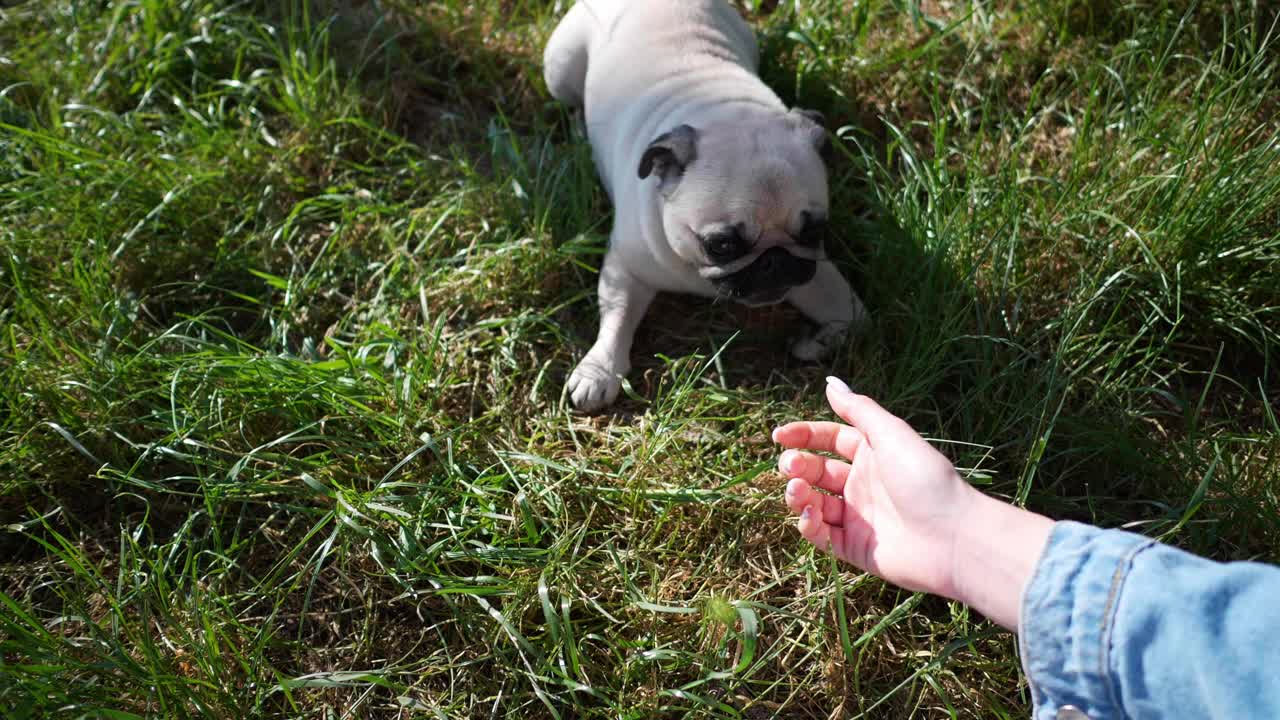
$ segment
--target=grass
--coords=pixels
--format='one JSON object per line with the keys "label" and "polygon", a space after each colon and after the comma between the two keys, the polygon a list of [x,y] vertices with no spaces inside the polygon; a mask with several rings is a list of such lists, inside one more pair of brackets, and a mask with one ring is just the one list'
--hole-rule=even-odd
{"label": "grass", "polygon": [[585,148],[540,81],[539,53],[559,10],[548,2],[33,1],[0,8],[0,547],[0,703],[7,717],[798,717],[1026,717],[1028,699],[1012,637],[960,606],[900,591],[814,554],[786,524],[767,431],[781,420],[824,414],[818,388],[834,372],[912,421],[988,491],[1054,515],[1142,532],[1216,558],[1280,560],[1280,54],[1276,10],[1254,2],[751,2],[768,80],[788,102],[823,110],[841,140],[832,175],[838,257],[875,316],[875,327],[824,366],[794,365],[783,349],[798,317],[790,310],[747,311],[685,298],[661,298],[639,333],[629,397],[598,418],[570,412],[562,383],[594,334],[593,284],[610,218]]}

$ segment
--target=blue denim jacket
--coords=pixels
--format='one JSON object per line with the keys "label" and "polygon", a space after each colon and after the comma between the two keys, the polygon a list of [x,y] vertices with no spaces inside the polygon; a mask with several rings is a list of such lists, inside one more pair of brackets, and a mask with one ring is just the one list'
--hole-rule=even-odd
{"label": "blue denim jacket", "polygon": [[1252,562],[1216,563],[1124,531],[1104,530],[1073,522],[1058,522],[1023,596],[1019,637],[1023,666],[1031,686],[1034,720],[1055,720],[1064,706],[1075,706],[1084,716],[1065,712],[1060,717],[1087,717],[1091,720],[1139,720],[1280,718],[1280,568]]}

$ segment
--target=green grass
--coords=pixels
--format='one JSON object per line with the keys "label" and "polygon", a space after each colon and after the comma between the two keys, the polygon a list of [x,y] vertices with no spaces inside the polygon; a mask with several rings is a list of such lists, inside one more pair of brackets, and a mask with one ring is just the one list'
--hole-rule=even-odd
{"label": "green grass", "polygon": [[552,2],[320,3],[32,0],[0,9],[0,703],[6,717],[798,717],[1026,717],[1028,699],[1012,637],[960,606],[901,591],[815,555],[786,523],[767,433],[778,421],[822,414],[822,377],[835,372],[913,422],[988,491],[1051,514],[1142,532],[1217,558],[1280,560],[1280,34],[1270,3],[1133,1],[752,3],[768,80],[788,102],[823,110],[842,140],[831,172],[837,256],[875,316],[875,327],[824,366],[795,365],[784,352],[793,311],[745,311],[686,298],[662,298],[639,331],[630,397],[599,418],[570,412],[562,383],[594,335],[593,285],[610,217],[585,148],[540,81],[540,48],[556,22]]}

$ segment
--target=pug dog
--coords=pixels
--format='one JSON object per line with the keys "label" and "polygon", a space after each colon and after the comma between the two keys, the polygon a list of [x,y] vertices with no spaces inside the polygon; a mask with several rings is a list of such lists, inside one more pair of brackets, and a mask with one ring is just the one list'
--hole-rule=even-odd
{"label": "pug dog", "polygon": [[575,408],[590,412],[613,403],[629,370],[632,336],[657,292],[675,292],[727,299],[753,306],[788,301],[816,324],[816,331],[791,346],[794,357],[815,361],[865,319],[863,304],[824,253],[823,228],[829,214],[827,177],[822,154],[829,141],[817,112],[789,108],[758,78],[758,46],[752,29],[726,0],[578,0],[558,25],[544,50],[544,76],[553,97],[582,110],[597,172],[615,208],[614,225],[598,280],[599,330],[594,344],[570,376],[568,390]]}

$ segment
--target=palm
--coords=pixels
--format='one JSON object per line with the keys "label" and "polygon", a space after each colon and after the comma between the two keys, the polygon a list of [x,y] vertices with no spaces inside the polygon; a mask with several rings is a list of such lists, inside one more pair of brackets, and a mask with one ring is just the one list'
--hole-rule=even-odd
{"label": "palm", "polygon": [[800,527],[805,537],[849,563],[910,589],[935,591],[949,583],[950,552],[955,519],[963,514],[970,489],[957,475],[948,461],[910,428],[893,417],[893,422],[863,423],[857,428],[836,423],[794,423],[780,428],[774,438],[787,447],[833,452],[845,457],[847,462],[789,450],[779,463],[793,480],[788,484],[787,502],[794,511],[803,513],[808,507],[810,516],[801,518]]}
{"label": "palm", "polygon": [[854,460],[844,494],[846,509],[845,518],[860,517],[864,522],[845,522],[846,547],[863,548],[860,558],[843,558],[909,589],[921,590],[934,587],[943,580],[949,565],[938,551],[947,540],[933,530],[939,526],[940,515],[949,514],[949,503],[943,502],[945,482],[923,484],[909,481],[889,487],[883,477],[900,478],[918,477],[919,467],[900,467],[900,462],[882,463],[869,447],[867,452]]}

